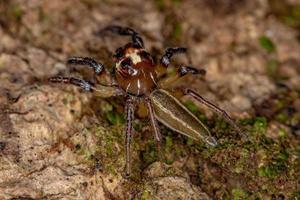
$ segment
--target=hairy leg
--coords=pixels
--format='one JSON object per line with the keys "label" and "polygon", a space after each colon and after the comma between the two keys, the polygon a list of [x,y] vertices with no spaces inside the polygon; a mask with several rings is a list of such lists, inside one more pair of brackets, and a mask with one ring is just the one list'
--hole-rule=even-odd
{"label": "hairy leg", "polygon": [[95,93],[95,95],[101,97],[105,98],[119,95],[123,94],[122,92],[119,88],[115,87],[105,86],[98,84],[95,85],[95,86],[88,82],[84,80],[78,78],[72,77],[68,77],[57,76],[49,78],[49,81],[54,83],[58,83],[71,84],[79,87],[87,91]]}
{"label": "hairy leg", "polygon": [[126,162],[125,167],[125,176],[127,179],[130,175],[131,171],[131,144],[132,132],[133,128],[132,127],[132,123],[134,116],[134,105],[133,100],[129,97],[127,97],[126,101],[125,110],[126,114],[126,118],[125,137],[125,153],[126,151],[125,158]]}
{"label": "hairy leg", "polygon": [[175,75],[164,78],[161,78],[158,83],[160,87],[165,88],[171,88],[176,82],[177,81],[182,77],[186,76],[187,75],[203,75],[203,77],[206,73],[207,72],[203,69],[197,69],[191,66],[180,66],[178,69],[176,74]]}
{"label": "hairy leg", "polygon": [[194,91],[195,90],[189,89],[185,89],[184,92],[184,94],[189,95],[196,99],[199,102],[203,104],[209,108],[220,116],[224,118],[228,123],[234,127],[239,134],[243,137],[245,137],[244,133],[243,133],[239,127],[229,115],[223,110],[212,103],[205,99]]}
{"label": "hairy leg", "polygon": [[100,74],[104,71],[104,67],[103,64],[99,63],[95,60],[93,58],[85,57],[72,57],[67,60],[67,64],[84,65],[86,65],[90,67],[94,70],[95,74],[99,75]]}
{"label": "hairy leg", "polygon": [[133,43],[140,46],[140,47],[144,47],[144,43],[142,38],[141,37],[137,32],[132,29],[128,27],[125,27],[114,25],[110,26],[109,26],[100,31],[100,33],[101,33],[105,31],[109,31],[120,35],[131,36],[132,40]]}
{"label": "hairy leg", "polygon": [[69,77],[55,76],[57,77],[53,77],[49,78],[49,81],[55,83],[60,83],[71,84],[79,87],[85,90],[85,91],[89,91],[92,92],[94,87],[93,88],[92,84],[84,80],[77,78],[73,77]]}
{"label": "hairy leg", "polygon": [[152,127],[155,134],[155,139],[157,142],[160,147],[160,144],[162,140],[162,136],[159,129],[154,113],[153,106],[150,100],[151,99],[146,99],[146,102],[150,117]]}
{"label": "hairy leg", "polygon": [[169,60],[171,59],[173,55],[182,53],[186,53],[187,49],[187,48],[180,47],[177,47],[173,48],[168,48],[166,49],[164,54],[161,58],[160,60],[160,64],[165,67],[168,67],[171,61]]}
{"label": "hairy leg", "polygon": [[178,76],[181,77],[185,76],[185,75],[190,74],[197,75],[195,74],[205,75],[206,73],[207,72],[203,69],[197,69],[191,66],[180,66],[177,72]]}

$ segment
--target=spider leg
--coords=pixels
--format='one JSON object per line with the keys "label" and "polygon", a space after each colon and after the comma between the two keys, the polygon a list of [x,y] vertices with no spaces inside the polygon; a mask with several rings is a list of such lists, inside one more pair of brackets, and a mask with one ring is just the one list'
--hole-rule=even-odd
{"label": "spider leg", "polygon": [[125,108],[126,115],[126,119],[125,136],[125,153],[126,151],[125,158],[126,163],[125,166],[125,176],[127,179],[130,175],[131,171],[131,141],[133,128],[132,127],[132,123],[134,116],[134,106],[132,98],[128,97],[127,96]]}
{"label": "spider leg", "polygon": [[187,48],[180,47],[177,47],[173,48],[167,48],[165,51],[164,55],[162,56],[160,60],[160,64],[165,67],[168,67],[170,63],[170,59],[171,59],[173,55],[182,53],[186,53],[187,49]]}
{"label": "spider leg", "polygon": [[121,90],[120,89],[116,87],[106,86],[98,84],[95,85],[95,86],[88,82],[84,80],[74,77],[68,77],[57,76],[49,78],[49,81],[54,83],[58,83],[71,84],[79,87],[87,91],[95,93],[95,95],[101,97],[105,98],[119,95],[123,94]]}
{"label": "spider leg", "polygon": [[189,95],[196,99],[199,102],[203,104],[209,108],[223,118],[232,126],[233,126],[240,135],[245,138],[246,137],[240,128],[228,114],[223,110],[212,103],[205,99],[194,91],[195,90],[189,89],[185,89],[184,92],[185,95]]}
{"label": "spider leg", "polygon": [[146,99],[147,109],[148,107],[151,123],[152,127],[155,134],[155,139],[157,142],[158,148],[160,152],[161,146],[162,136],[160,132],[160,130],[158,126],[157,121],[154,114],[153,106],[150,100],[151,99]]}
{"label": "spider leg", "polygon": [[191,66],[180,66],[177,71],[176,75],[170,76],[164,77],[166,78],[161,78],[158,83],[160,87],[165,88],[169,88],[173,86],[174,88],[174,85],[180,78],[185,76],[188,75],[203,75],[203,77],[206,73],[207,72],[203,69],[197,69]]}
{"label": "spider leg", "polygon": [[184,76],[188,74],[192,74],[195,75],[197,74],[204,75],[206,74],[206,70],[202,69],[197,69],[191,66],[180,66],[177,71],[178,76],[180,77]]}
{"label": "spider leg", "polygon": [[84,65],[86,65],[90,67],[94,70],[95,74],[99,75],[100,74],[104,71],[104,65],[100,63],[99,63],[95,60],[93,58],[85,57],[72,57],[67,60],[67,64]]}
{"label": "spider leg", "polygon": [[105,31],[109,31],[120,35],[131,36],[133,43],[139,45],[140,47],[144,47],[144,43],[142,38],[141,37],[137,32],[132,29],[128,27],[125,27],[114,25],[110,26],[108,26],[102,30],[101,29],[100,33]]}
{"label": "spider leg", "polygon": [[55,83],[61,83],[70,84],[80,87],[86,91],[88,91],[92,92],[93,90],[93,86],[88,82],[84,80],[77,78],[73,77],[69,77],[55,76],[57,77],[53,77],[49,78],[49,81]]}

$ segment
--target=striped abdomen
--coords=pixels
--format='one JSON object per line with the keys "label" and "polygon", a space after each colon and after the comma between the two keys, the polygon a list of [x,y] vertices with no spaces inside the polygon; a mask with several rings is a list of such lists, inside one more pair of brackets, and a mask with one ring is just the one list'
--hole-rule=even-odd
{"label": "striped abdomen", "polygon": [[212,137],[209,131],[206,126],[189,111],[185,107],[179,100],[174,97],[167,91],[161,89],[157,89],[152,92],[150,96],[153,105],[156,118],[165,125],[173,130],[189,137],[196,140],[203,140],[208,144],[216,147],[217,143],[214,137]]}

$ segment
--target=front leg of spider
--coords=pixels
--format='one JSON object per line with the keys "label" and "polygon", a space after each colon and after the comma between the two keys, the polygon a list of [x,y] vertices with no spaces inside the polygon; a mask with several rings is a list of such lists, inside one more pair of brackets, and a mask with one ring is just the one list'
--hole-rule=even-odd
{"label": "front leg of spider", "polygon": [[94,71],[94,73],[98,75],[102,73],[104,70],[104,65],[91,58],[87,57],[72,57],[67,60],[67,64],[84,65],[91,67]]}
{"label": "front leg of spider", "polygon": [[49,81],[55,83],[59,83],[70,84],[80,87],[86,91],[92,92],[94,89],[95,88],[91,85],[92,84],[84,80],[78,78],[72,77],[54,76],[56,77],[53,77],[49,78]]}
{"label": "front leg of spider", "polygon": [[131,36],[132,42],[140,47],[144,47],[144,43],[143,40],[137,32],[132,29],[128,27],[125,27],[114,25],[110,26],[109,26],[100,31],[100,33],[107,31],[109,31],[120,35]]}
{"label": "front leg of spider", "polygon": [[133,127],[132,126],[132,122],[134,118],[134,103],[132,98],[131,97],[127,97],[125,107],[126,118],[125,135],[125,174],[125,178],[127,178],[130,176],[131,170],[131,143]]}

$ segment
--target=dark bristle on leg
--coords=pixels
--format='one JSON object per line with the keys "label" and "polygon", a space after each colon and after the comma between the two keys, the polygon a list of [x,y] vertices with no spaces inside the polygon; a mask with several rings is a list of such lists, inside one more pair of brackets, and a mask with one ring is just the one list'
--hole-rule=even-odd
{"label": "dark bristle on leg", "polygon": [[99,63],[95,60],[91,58],[87,57],[72,57],[67,60],[67,64],[84,65],[86,65],[92,68],[96,74],[100,74],[104,71],[104,67],[103,64]]}
{"label": "dark bristle on leg", "polygon": [[209,108],[223,118],[232,126],[236,129],[236,131],[244,138],[242,139],[247,139],[247,137],[242,131],[240,128],[234,121],[225,111],[213,104],[207,100],[205,99],[194,91],[195,90],[189,89],[185,89],[184,92],[185,95],[189,95],[196,99],[199,102],[203,104]]}
{"label": "dark bristle on leg", "polygon": [[131,148],[132,130],[133,130],[132,123],[134,116],[134,107],[133,100],[129,97],[127,97],[125,106],[126,118],[125,137],[125,150],[126,154],[125,161],[126,161],[125,168],[125,178],[129,178],[130,177],[131,169]]}
{"label": "dark bristle on leg", "polygon": [[171,59],[173,55],[178,54],[185,53],[187,52],[187,48],[181,47],[176,47],[174,48],[168,48],[166,49],[164,54],[160,60],[160,64],[165,67],[168,67],[170,63],[170,59]]}
{"label": "dark bristle on leg", "polygon": [[178,69],[178,73],[180,77],[181,77],[187,74],[195,74],[193,75],[198,74],[205,75],[206,73],[207,72],[203,69],[197,69],[191,66],[180,66]]}
{"label": "dark bristle on leg", "polygon": [[144,47],[144,43],[143,40],[137,32],[132,29],[128,27],[124,27],[115,25],[113,25],[105,28],[99,32],[100,34],[104,32],[108,31],[121,35],[131,36],[133,43],[139,45],[140,47]]}
{"label": "dark bristle on leg", "polygon": [[49,78],[49,81],[55,83],[61,83],[70,84],[80,87],[86,91],[93,91],[93,86],[88,82],[84,80],[78,78],[72,77],[68,77],[56,76],[58,77],[53,77]]}

